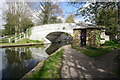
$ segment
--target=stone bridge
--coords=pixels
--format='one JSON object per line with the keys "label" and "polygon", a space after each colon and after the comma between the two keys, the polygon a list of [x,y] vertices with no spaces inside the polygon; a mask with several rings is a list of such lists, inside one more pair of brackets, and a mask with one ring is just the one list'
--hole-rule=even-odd
{"label": "stone bridge", "polygon": [[33,40],[37,40],[44,41],[44,43],[52,43],[45,37],[51,33],[56,32],[62,32],[70,34],[72,37],[73,35],[73,29],[76,28],[80,28],[84,26],[79,26],[74,23],[60,23],[58,24],[49,24],[45,25],[37,26],[31,28],[31,34],[29,38],[29,39]]}
{"label": "stone bridge", "polygon": [[[75,33],[73,37],[73,31],[74,33],[76,32],[72,30],[74,29],[91,28],[91,27],[95,28],[95,26],[83,23],[75,24],[77,23],[59,23],[57,24],[48,24],[39,26],[35,26],[31,28],[31,33],[29,37],[29,39],[33,40],[37,40],[44,41],[45,45],[47,43],[51,43],[51,41],[47,39],[47,37],[49,34],[57,32],[58,33],[64,33],[62,32],[69,34],[74,38],[75,38]],[[100,40],[101,43],[105,43],[104,42],[109,40],[109,36],[107,36],[105,35],[105,31],[100,31],[100,37],[105,40]],[[53,38],[52,38],[54,42],[55,37],[54,39],[54,35]],[[79,38],[79,35],[78,36]]]}

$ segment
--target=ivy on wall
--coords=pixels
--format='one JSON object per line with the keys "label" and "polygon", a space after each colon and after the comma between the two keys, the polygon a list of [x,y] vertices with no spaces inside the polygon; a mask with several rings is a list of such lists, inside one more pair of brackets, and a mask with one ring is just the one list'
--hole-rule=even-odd
{"label": "ivy on wall", "polygon": [[100,33],[96,34],[96,41],[99,42],[100,40],[100,34],[98,34]]}
{"label": "ivy on wall", "polygon": [[98,48],[100,45],[100,34],[97,30],[96,37],[96,44]]}

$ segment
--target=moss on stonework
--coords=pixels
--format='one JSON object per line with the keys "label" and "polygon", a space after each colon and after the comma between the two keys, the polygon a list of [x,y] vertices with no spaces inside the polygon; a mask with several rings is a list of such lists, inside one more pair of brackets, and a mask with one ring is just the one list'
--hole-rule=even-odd
{"label": "moss on stonework", "polygon": [[74,30],[73,35],[74,35],[73,38],[73,45],[76,46],[80,46],[80,37],[81,31],[79,30]]}
{"label": "moss on stonework", "polygon": [[[86,29],[86,46],[95,47],[99,47],[100,45],[100,30],[96,29]],[[80,45],[81,41],[80,37],[81,33],[81,30],[74,30],[73,35],[74,35],[73,38],[73,45],[77,47],[82,46]]]}
{"label": "moss on stonework", "polygon": [[86,38],[87,36],[86,41],[86,45],[92,47],[99,47],[100,45],[100,31],[96,29],[89,29],[88,31],[87,29]]}

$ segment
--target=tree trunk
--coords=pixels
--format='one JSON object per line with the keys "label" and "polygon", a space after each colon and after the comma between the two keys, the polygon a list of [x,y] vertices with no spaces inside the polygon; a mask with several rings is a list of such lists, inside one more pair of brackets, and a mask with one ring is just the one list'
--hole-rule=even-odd
{"label": "tree trunk", "polygon": [[118,3],[118,33],[117,37],[119,44],[120,42],[120,0]]}

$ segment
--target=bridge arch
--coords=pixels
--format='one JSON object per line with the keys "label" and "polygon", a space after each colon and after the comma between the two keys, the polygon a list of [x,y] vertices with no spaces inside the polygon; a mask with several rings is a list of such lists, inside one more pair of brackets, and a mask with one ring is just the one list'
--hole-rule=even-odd
{"label": "bridge arch", "polygon": [[77,27],[81,27],[79,26],[78,26],[74,23],[62,23],[58,24],[50,24],[38,26],[35,26],[31,28],[31,33],[29,39],[33,40],[37,40],[44,41],[45,44],[50,43],[51,43],[51,41],[45,37],[47,36],[47,35],[54,32],[62,32],[70,34],[72,37],[73,35],[73,29]]}
{"label": "bridge arch", "polygon": [[53,32],[49,32],[51,33],[47,34],[45,38],[46,38],[52,43],[65,42],[66,42],[70,43],[73,39],[73,35],[67,32],[59,31],[55,31]]}

